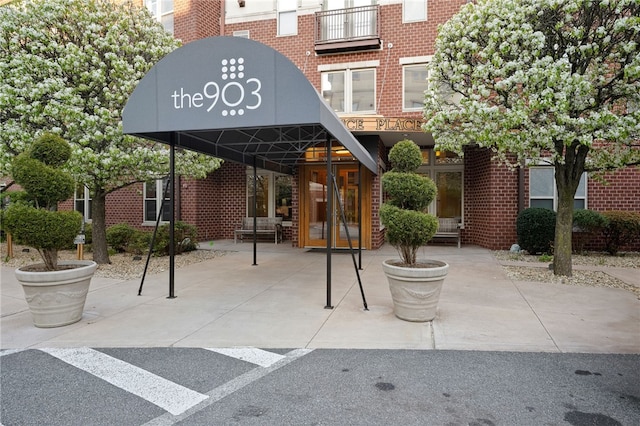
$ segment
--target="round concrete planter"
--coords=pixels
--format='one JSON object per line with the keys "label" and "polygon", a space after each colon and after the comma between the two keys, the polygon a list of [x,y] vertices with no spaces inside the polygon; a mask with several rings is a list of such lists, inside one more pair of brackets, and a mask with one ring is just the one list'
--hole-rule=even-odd
{"label": "round concrete planter", "polygon": [[429,267],[419,268],[410,268],[394,265],[400,262],[399,258],[383,261],[383,269],[387,277],[394,305],[394,314],[399,318],[407,321],[420,322],[430,321],[435,318],[439,297],[443,282],[448,272],[449,265],[442,261],[418,259],[418,263],[433,265]]}
{"label": "round concrete planter", "polygon": [[91,279],[97,267],[94,261],[67,261],[59,262],[59,266],[69,265],[75,268],[53,271],[39,272],[25,271],[22,267],[15,270],[16,279],[22,284],[26,300],[33,318],[33,322],[36,327],[46,328],[63,326],[77,322],[81,319]]}

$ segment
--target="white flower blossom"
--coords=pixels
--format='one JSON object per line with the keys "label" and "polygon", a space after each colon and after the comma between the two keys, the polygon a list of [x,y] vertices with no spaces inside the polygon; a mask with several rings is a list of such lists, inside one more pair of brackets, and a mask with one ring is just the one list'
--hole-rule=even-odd
{"label": "white flower blossom", "polygon": [[[129,96],[139,81],[153,65],[180,45],[145,9],[128,2],[97,0],[25,0],[0,6],[0,175],[9,176],[12,157],[28,148],[31,142],[44,131],[52,131],[59,134],[71,143],[73,155],[67,167],[77,180],[89,188],[94,200],[127,185],[166,175],[169,169],[169,151],[149,141],[122,134],[121,113]],[[202,179],[221,164],[219,159],[191,153],[176,153],[177,172]]]}
{"label": "white flower blossom", "polygon": [[467,4],[440,29],[430,70],[424,110],[425,121],[424,130],[433,133],[437,148],[462,153],[465,145],[472,144],[490,149],[498,160],[514,168],[527,159],[534,165],[545,159],[555,167],[559,201],[558,206],[554,266],[562,265],[560,274],[570,274],[571,244],[570,237],[575,190],[584,171],[606,171],[640,163],[640,0],[480,0]]}

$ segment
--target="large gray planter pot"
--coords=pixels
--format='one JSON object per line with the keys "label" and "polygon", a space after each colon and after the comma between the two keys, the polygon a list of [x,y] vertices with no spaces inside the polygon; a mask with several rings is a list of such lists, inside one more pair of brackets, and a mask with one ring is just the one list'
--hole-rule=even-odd
{"label": "large gray planter pot", "polygon": [[400,263],[400,259],[391,259],[383,262],[383,270],[387,277],[394,305],[394,314],[399,318],[407,321],[420,322],[430,321],[435,318],[440,294],[443,282],[448,272],[449,264],[440,261],[419,259],[418,263],[434,265],[426,268],[410,268],[394,265]]}
{"label": "large gray planter pot", "polygon": [[33,318],[33,322],[36,327],[47,328],[63,326],[77,322],[81,319],[91,279],[97,267],[96,263],[92,261],[76,260],[78,261],[65,261],[59,262],[59,266],[68,265],[73,265],[75,268],[55,271],[34,272],[19,268],[15,270],[16,279],[22,284],[26,300]]}

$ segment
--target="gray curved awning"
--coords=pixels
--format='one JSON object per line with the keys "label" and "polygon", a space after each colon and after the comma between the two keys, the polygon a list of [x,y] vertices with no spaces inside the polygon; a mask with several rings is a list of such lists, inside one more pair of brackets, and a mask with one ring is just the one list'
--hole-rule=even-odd
{"label": "gray curved awning", "polygon": [[138,84],[123,111],[123,132],[204,153],[227,160],[252,165],[266,169],[291,174],[294,166],[303,163],[306,149],[329,139],[335,139],[372,173],[377,174],[376,160],[352,135],[300,70],[284,56],[275,50],[258,42],[238,37],[211,37],[190,43],[172,52],[156,64]]}

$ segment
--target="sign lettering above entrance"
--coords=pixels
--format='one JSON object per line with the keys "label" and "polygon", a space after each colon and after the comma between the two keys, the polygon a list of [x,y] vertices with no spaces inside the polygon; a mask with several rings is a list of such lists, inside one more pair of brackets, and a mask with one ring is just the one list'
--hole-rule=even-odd
{"label": "sign lettering above entrance", "polygon": [[262,100],[260,92],[262,85],[261,81],[256,78],[244,79],[245,73],[244,58],[223,59],[220,63],[220,82],[212,80],[205,83],[200,91],[192,92],[185,91],[184,87],[174,90],[171,95],[173,108],[177,110],[206,107],[206,111],[211,112],[221,100],[221,109],[220,114],[225,117],[227,116],[244,115],[246,109],[254,110],[260,107]]}
{"label": "sign lettering above entrance", "polygon": [[405,131],[421,131],[421,127],[423,123],[421,119],[405,118],[389,118],[367,117],[344,117],[340,119],[350,131],[396,131],[400,132]]}

